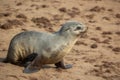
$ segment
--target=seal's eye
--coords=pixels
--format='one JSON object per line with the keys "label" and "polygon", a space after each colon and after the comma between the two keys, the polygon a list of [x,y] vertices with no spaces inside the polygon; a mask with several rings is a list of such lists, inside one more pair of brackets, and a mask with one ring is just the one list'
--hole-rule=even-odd
{"label": "seal's eye", "polygon": [[80,30],[81,28],[82,27],[77,27],[76,30]]}

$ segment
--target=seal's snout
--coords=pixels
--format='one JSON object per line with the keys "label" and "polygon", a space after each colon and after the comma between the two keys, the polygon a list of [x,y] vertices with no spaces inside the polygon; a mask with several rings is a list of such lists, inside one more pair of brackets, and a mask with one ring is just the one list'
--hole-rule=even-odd
{"label": "seal's snout", "polygon": [[87,32],[88,28],[89,27],[84,27],[83,32],[83,33]]}
{"label": "seal's snout", "polygon": [[81,38],[83,38],[87,37],[87,35],[88,27],[84,27],[83,33],[82,31],[80,34]]}

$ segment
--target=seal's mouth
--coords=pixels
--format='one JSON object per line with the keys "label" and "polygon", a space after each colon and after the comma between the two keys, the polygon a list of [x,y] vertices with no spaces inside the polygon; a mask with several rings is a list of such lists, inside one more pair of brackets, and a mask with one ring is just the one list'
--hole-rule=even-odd
{"label": "seal's mouth", "polygon": [[83,38],[87,36],[88,27],[87,26],[85,30],[84,28],[84,31],[80,32],[80,37]]}

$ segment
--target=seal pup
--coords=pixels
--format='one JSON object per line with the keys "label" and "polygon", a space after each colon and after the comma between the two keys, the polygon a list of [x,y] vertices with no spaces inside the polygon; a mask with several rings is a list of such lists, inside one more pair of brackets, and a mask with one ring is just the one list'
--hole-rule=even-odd
{"label": "seal pup", "polygon": [[42,65],[47,64],[55,64],[57,68],[58,67],[65,69],[68,69],[72,67],[72,65],[68,64],[65,65],[64,62],[63,58],[72,48],[79,37],[81,35],[85,32],[86,32],[87,28],[87,27],[83,25],[83,24],[76,21],[69,21],[65,23],[64,23],[61,28],[57,31],[53,33],[40,32],[32,31],[28,31],[17,34],[15,37],[14,36],[10,43],[7,56],[5,61],[8,62],[16,64],[22,62],[20,63],[25,63],[30,62],[24,70],[23,72],[26,73],[31,73],[39,71],[41,69]]}

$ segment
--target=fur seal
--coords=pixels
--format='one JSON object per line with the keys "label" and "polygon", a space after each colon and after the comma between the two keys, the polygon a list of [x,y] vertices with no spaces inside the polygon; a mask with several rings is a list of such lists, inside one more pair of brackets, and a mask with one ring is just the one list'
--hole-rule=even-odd
{"label": "fur seal", "polygon": [[86,32],[87,28],[87,27],[80,23],[76,21],[69,21],[65,23],[64,23],[61,28],[57,32],[51,33],[42,32],[30,31],[23,32],[18,34],[14,37],[13,38],[10,43],[7,56],[6,59],[7,62],[13,63],[15,64],[21,62],[23,63],[30,62],[24,70],[23,72],[26,73],[31,73],[39,71],[41,69],[42,65],[47,64],[54,64],[57,66],[55,67],[60,67],[64,69],[67,69],[72,67],[73,66],[69,64],[65,65],[63,59],[63,58],[71,49],[77,40],[80,35],[82,35],[82,33]]}

